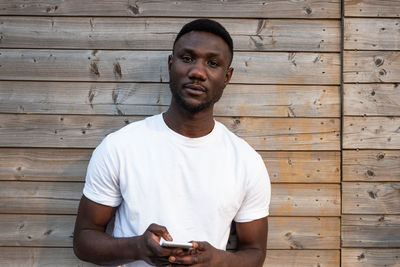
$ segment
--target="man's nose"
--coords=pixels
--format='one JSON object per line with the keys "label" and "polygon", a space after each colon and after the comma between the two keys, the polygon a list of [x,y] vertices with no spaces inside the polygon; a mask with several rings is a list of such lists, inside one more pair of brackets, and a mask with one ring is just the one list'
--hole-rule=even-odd
{"label": "man's nose", "polygon": [[202,60],[199,60],[193,64],[192,65],[188,75],[190,79],[195,79],[203,81],[207,80],[206,79],[206,70],[203,62],[200,61]]}

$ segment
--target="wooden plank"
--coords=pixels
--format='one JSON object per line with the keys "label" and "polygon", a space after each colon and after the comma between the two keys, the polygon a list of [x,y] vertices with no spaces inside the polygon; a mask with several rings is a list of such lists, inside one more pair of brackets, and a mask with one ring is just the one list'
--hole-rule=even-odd
{"label": "wooden plank", "polygon": [[377,1],[373,0],[344,0],[344,4],[345,8],[344,11],[346,16],[355,16],[376,17],[400,17],[400,7],[397,0],[381,0]]}
{"label": "wooden plank", "polygon": [[[25,246],[72,247],[72,236],[75,220],[75,216],[71,215],[22,215],[0,214],[0,220],[2,227],[0,234],[0,246]],[[336,217],[319,218],[295,217],[288,218],[280,217],[271,217],[269,220],[269,228],[268,249],[289,249],[293,248],[310,249],[338,249],[340,245],[340,220]]]}
{"label": "wooden plank", "polygon": [[315,266],[328,266],[335,267],[340,265],[340,250],[267,250],[267,255],[263,267],[273,267],[277,266],[284,267],[292,267]]}
{"label": "wooden plank", "polygon": [[365,183],[343,182],[342,185],[342,202],[343,200],[342,213],[345,214],[400,214],[400,183]]}
{"label": "wooden plank", "polygon": [[344,115],[357,115],[380,116],[400,116],[400,89],[398,84],[344,84]]}
{"label": "wooden plank", "polygon": [[340,246],[340,219],[336,217],[318,218],[320,217],[292,217],[288,218],[280,217],[271,217],[269,220],[268,248],[273,249],[338,249]]}
{"label": "wooden plank", "polygon": [[69,215],[22,215],[0,214],[0,220],[2,228],[0,232],[0,246],[35,246],[39,247],[43,246],[50,247],[72,247],[73,231],[76,217]]}
{"label": "wooden plank", "polygon": [[11,182],[0,182],[0,213],[15,213],[19,214],[23,213],[30,214],[76,214],[78,209],[79,202],[82,195],[83,183],[63,182]]}
{"label": "wooden plank", "polygon": [[75,181],[84,181],[87,167],[93,149],[41,149],[19,148],[0,148],[0,158],[2,159],[0,162],[0,180],[35,181],[56,181],[60,182]]}
{"label": "wooden plank", "polygon": [[[83,267],[90,266],[98,266],[78,260],[75,255],[72,248],[45,248],[23,247],[0,247],[0,266],[7,266],[21,267],[28,266],[55,266],[62,267],[79,266]],[[318,264],[321,266],[338,266],[340,259],[340,252],[337,250],[267,250],[267,257],[263,266],[265,267],[276,266],[287,267],[292,266],[317,266]]]}
{"label": "wooden plank", "polygon": [[340,183],[340,152],[320,152],[316,151],[298,152],[287,152],[279,151],[267,152],[261,151],[260,153],[263,158],[268,170],[271,182],[286,183]]}
{"label": "wooden plank", "polygon": [[[114,81],[137,82],[168,82],[167,58],[170,53],[165,51],[129,51],[79,50],[37,50],[15,49],[2,49],[0,56],[0,79],[13,80],[86,81]],[[236,52],[232,64],[235,70],[231,83],[270,84],[340,84],[340,66],[339,53],[293,53],[275,52],[267,53],[245,52]]]}
{"label": "wooden plank", "polygon": [[[0,114],[0,146],[7,147],[45,147],[92,148],[98,145],[105,136],[127,124],[145,118],[137,116],[89,116],[59,115],[30,115]],[[216,119],[227,126],[230,130],[246,140],[257,150],[339,150],[340,130],[340,124],[339,119],[286,118],[217,117]]]}
{"label": "wooden plank", "polygon": [[[24,247],[0,247],[0,265],[5,266],[56,266],[60,267],[79,266],[85,267],[88,266],[99,266],[81,261],[75,256],[72,248],[46,248]],[[337,250],[267,250],[267,257],[263,266],[265,267],[276,266],[288,267],[291,266],[315,266],[319,264],[321,266],[338,266],[340,259],[340,252]]]}
{"label": "wooden plank", "polygon": [[369,19],[361,18],[344,18],[344,49],[369,50],[400,50],[400,37],[399,32],[400,26],[400,19],[389,19],[367,18]]}
{"label": "wooden plank", "polygon": [[[225,125],[233,132],[244,139],[257,150],[339,150],[339,142],[340,138],[339,127],[340,122],[336,119],[310,119],[306,118],[302,119],[290,118],[281,119],[275,118],[236,118],[220,117],[216,119]],[[316,134],[312,133],[314,128]]]}
{"label": "wooden plank", "polygon": [[400,216],[390,215],[382,215],[378,216],[372,215],[342,215],[342,247],[380,247],[385,248],[396,247],[400,247]]}
{"label": "wooden plank", "polygon": [[289,216],[340,216],[341,201],[340,192],[340,185],[334,184],[272,184],[272,193],[270,207],[270,215]]}
{"label": "wooden plank", "polygon": [[[75,149],[37,148],[0,148],[0,180],[17,181],[55,181],[59,182],[76,181],[84,181],[86,169],[93,149]],[[270,176],[271,182],[288,183],[340,183],[340,152],[284,152],[280,151],[272,152],[267,152],[261,151],[260,153],[264,160],[268,169]]]}
{"label": "wooden plank", "polygon": [[[15,213],[19,214],[23,213],[36,214],[76,214],[79,202],[82,195],[83,183],[63,182],[25,182],[3,181],[0,184],[0,213]],[[322,185],[284,184],[274,184],[272,187],[272,198],[270,208],[271,215],[308,216],[335,216],[340,215],[340,189],[339,185],[326,184]]]}
{"label": "wooden plank", "polygon": [[365,83],[380,82],[400,82],[400,52],[395,51],[391,52],[385,51],[344,51],[343,72],[344,82],[348,83],[355,82]]}
{"label": "wooden plank", "polygon": [[354,267],[377,266],[400,266],[400,249],[374,249],[352,248],[343,248],[342,251],[342,267]]}
{"label": "wooden plank", "polygon": [[87,1],[71,0],[66,2],[57,0],[41,0],[33,2],[28,2],[21,0],[0,0],[0,15],[29,15],[52,16],[130,16],[134,17],[149,16],[186,17],[190,14],[193,17],[230,17],[235,18],[240,17],[269,18],[273,17],[284,18],[340,18],[340,0],[327,1],[315,0],[310,0],[306,2],[274,0],[266,1],[257,0],[216,2],[211,0],[198,1],[194,0],[176,1],[134,1],[116,0],[111,2],[107,1],[85,0]]}
{"label": "wooden plank", "polygon": [[344,117],[343,130],[343,148],[361,148],[365,149],[369,148],[376,149],[400,149],[400,117]]}
{"label": "wooden plank", "polygon": [[88,267],[93,267],[98,265],[93,264],[79,260],[75,255],[72,248],[62,248],[32,247],[0,247],[0,266],[12,266],[16,267],[33,266],[48,266],[67,267],[71,266]]}
{"label": "wooden plank", "polygon": [[362,151],[349,151],[343,150],[343,181],[373,181],[377,182],[390,181],[395,181],[400,182],[400,151],[389,151],[385,150],[381,151],[372,150]]}
{"label": "wooden plank", "polygon": [[[152,83],[105,83],[43,82],[0,81],[0,113],[81,114],[128,115],[152,115],[160,113],[166,110],[170,103],[171,96],[168,84]],[[276,117],[340,117],[340,105],[339,88],[335,86],[301,86],[279,85],[246,85],[230,84],[225,90],[222,98],[216,105],[214,114],[218,116],[253,116]]]}
{"label": "wooden plank", "polygon": [[[0,30],[2,37],[0,47],[19,48],[44,48],[81,49],[166,50],[171,50],[175,36],[184,24],[193,20],[186,18],[102,18],[28,17],[0,17]],[[306,20],[248,19],[217,19],[229,31],[233,39],[235,50],[244,51],[331,51],[338,52],[340,48],[340,25],[338,20]]]}
{"label": "wooden plank", "polygon": [[129,117],[115,116],[74,116],[52,115],[12,115],[0,114],[0,146],[7,147],[65,147],[70,148],[74,147],[89,148],[96,147],[106,135],[130,123],[144,118],[131,116]]}

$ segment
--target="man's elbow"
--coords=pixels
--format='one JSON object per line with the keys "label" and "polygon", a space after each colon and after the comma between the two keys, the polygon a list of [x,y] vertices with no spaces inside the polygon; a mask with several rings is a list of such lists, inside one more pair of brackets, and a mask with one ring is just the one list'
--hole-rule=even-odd
{"label": "man's elbow", "polygon": [[75,256],[81,260],[85,261],[84,254],[85,253],[82,253],[80,244],[78,243],[80,242],[79,239],[78,235],[74,233],[73,240],[73,249]]}
{"label": "man's elbow", "polygon": [[88,258],[88,254],[85,250],[82,238],[80,237],[79,233],[74,233],[73,240],[73,249],[75,256],[79,259],[83,261],[90,262],[90,259]]}
{"label": "man's elbow", "polygon": [[266,250],[260,249],[259,252],[259,259],[257,263],[257,266],[262,267],[265,261],[266,257]]}

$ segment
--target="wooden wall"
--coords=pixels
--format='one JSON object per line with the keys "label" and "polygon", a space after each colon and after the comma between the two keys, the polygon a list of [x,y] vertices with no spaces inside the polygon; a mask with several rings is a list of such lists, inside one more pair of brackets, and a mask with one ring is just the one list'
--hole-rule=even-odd
{"label": "wooden wall", "polygon": [[[265,266],[333,266],[378,263],[384,258],[386,264],[399,264],[399,232],[400,143],[399,74],[400,70],[399,41],[399,9],[395,1],[379,1],[379,8],[374,7],[378,1],[344,1],[344,66],[341,65],[342,4],[340,0],[323,1],[319,0],[297,1],[276,0],[262,1],[122,1],[0,0],[0,225],[0,265],[29,266],[57,265],[62,266],[90,266],[74,258],[72,250],[72,231],[87,164],[93,149],[109,133],[129,123],[166,110],[170,99],[168,84],[167,59],[176,33],[184,23],[199,17],[208,17],[220,21],[233,35],[235,50],[233,79],[215,110],[218,119],[256,148],[265,160],[273,184],[268,249]],[[341,94],[341,74],[345,83]]]}
{"label": "wooden wall", "polygon": [[345,0],[344,16],[344,46],[343,71],[344,87],[343,149],[342,218],[342,266],[400,266],[400,102],[400,1]]}

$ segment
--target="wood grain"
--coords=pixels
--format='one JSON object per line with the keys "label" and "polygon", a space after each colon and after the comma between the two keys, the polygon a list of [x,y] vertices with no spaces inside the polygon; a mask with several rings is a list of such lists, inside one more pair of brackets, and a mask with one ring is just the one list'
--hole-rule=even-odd
{"label": "wood grain", "polygon": [[380,216],[372,215],[342,215],[342,247],[377,247],[385,248],[396,247],[400,247],[400,216],[392,215],[378,215]]}
{"label": "wood grain", "polygon": [[341,262],[343,267],[353,267],[376,266],[400,266],[400,249],[375,249],[353,248],[342,248]]}
{"label": "wood grain", "polygon": [[[171,94],[168,84],[152,83],[111,83],[39,82],[0,81],[0,113],[76,114],[133,115],[151,115],[158,114],[166,110],[170,104]],[[221,116],[295,117],[340,117],[340,105],[339,88],[335,86],[302,86],[280,85],[248,85],[230,84],[224,91],[222,98],[215,106],[214,115]]]}
{"label": "wood grain", "polygon": [[343,150],[343,181],[373,181],[377,182],[390,181],[395,181],[400,182],[400,151],[390,151],[386,150],[378,151],[374,150],[358,151],[351,151]]}
{"label": "wood grain", "polygon": [[390,116],[400,116],[400,89],[398,84],[344,84],[344,97],[343,101],[344,109],[344,115]]}
{"label": "wood grain", "polygon": [[400,214],[400,183],[390,182],[392,183],[366,183],[342,182],[342,199],[343,203],[342,210],[342,214]]}
{"label": "wood grain", "polygon": [[330,266],[332,267],[340,265],[340,252],[337,250],[267,250],[267,255],[263,267],[273,267],[277,266],[284,267],[291,267],[314,266]]}
{"label": "wood grain", "polygon": [[20,148],[0,148],[0,158],[2,159],[0,162],[0,180],[29,181],[56,181],[60,182],[75,181],[84,181],[87,167],[93,149],[42,149]]}
{"label": "wood grain", "polygon": [[267,2],[258,0],[236,1],[217,2],[210,0],[198,1],[194,0],[176,1],[160,1],[156,0],[148,1],[131,1],[117,0],[110,2],[106,1],[86,0],[88,1],[71,0],[66,2],[58,0],[41,0],[33,2],[28,2],[21,0],[0,0],[0,15],[29,15],[52,16],[129,16],[133,17],[148,16],[186,17],[190,14],[193,17],[231,17],[236,18],[240,17],[269,18],[273,17],[284,18],[340,18],[340,1],[336,0],[329,1],[311,0],[304,2],[281,0],[271,0]]}
{"label": "wood grain", "polygon": [[343,61],[343,77],[345,83],[358,82],[363,83],[386,82],[400,82],[400,52],[394,51],[390,52],[386,51],[343,51],[344,58]]}
{"label": "wood grain", "polygon": [[[2,228],[0,232],[0,246],[27,246],[68,247],[72,247],[72,236],[75,220],[75,216],[71,215],[22,215],[0,214],[0,220],[2,223]],[[269,220],[269,230],[268,249],[289,249],[293,248],[314,249],[338,249],[340,240],[340,220],[336,217],[319,218],[295,217],[288,218],[280,217],[271,217]]]}
{"label": "wood grain", "polygon": [[22,215],[0,214],[0,219],[2,227],[0,234],[0,246],[25,246],[48,247],[72,247],[73,231],[76,216],[67,215]]}
{"label": "wood grain", "polygon": [[271,151],[271,152],[260,151],[260,153],[263,158],[268,170],[271,182],[286,183],[340,183],[340,152],[320,152],[316,151],[298,152]]}
{"label": "wood grain", "polygon": [[373,0],[344,0],[344,4],[345,8],[344,11],[346,16],[355,16],[376,17],[400,17],[400,6],[396,0],[381,0],[377,1]]}
{"label": "wood grain", "polygon": [[[0,180],[7,181],[50,181],[61,182],[84,181],[86,170],[92,151],[92,149],[24,148],[0,148]],[[260,153],[263,158],[269,173],[271,182],[286,183],[338,183],[340,180],[340,152],[293,152],[273,151],[269,152],[261,151]]]}
{"label": "wood grain", "polygon": [[[333,119],[302,119],[288,118],[284,119],[272,118],[237,118],[219,117],[217,119],[228,127],[228,128],[239,136],[242,137],[257,150],[339,150],[339,141],[340,137],[339,128],[339,120]],[[311,134],[312,129],[316,130],[315,134]],[[271,136],[272,128],[274,133]]]}
{"label": "wood grain", "polygon": [[[0,114],[0,146],[13,147],[47,147],[90,148],[96,147],[106,135],[129,123],[145,118],[137,116],[98,116],[56,115],[16,115]],[[216,119],[227,126],[230,130],[246,140],[257,150],[339,150],[339,119],[286,118],[217,117]]]}
{"label": "wood grain", "polygon": [[[0,181],[0,213],[33,214],[76,214],[79,202],[82,195],[83,183],[73,182],[40,182]],[[336,216],[340,215],[340,186],[331,184],[319,185],[287,184],[273,184],[270,211],[271,215],[288,216]]]}
{"label": "wood grain", "polygon": [[359,18],[344,18],[344,49],[369,50],[400,50],[400,37],[399,33],[400,27],[400,19]]}
{"label": "wood grain", "polygon": [[83,183],[63,182],[26,182],[2,181],[0,184],[0,213],[34,214],[76,214],[78,209],[78,205],[82,195]]}
{"label": "wood grain", "polygon": [[[0,17],[0,31],[3,37],[0,43],[0,47],[25,48],[33,48],[90,49],[139,50],[171,50],[176,35],[184,24],[193,20],[186,18],[108,18],[102,17],[98,18],[46,17],[22,17]],[[217,19],[227,29],[233,38],[235,50],[242,51],[325,51],[338,52],[340,48],[340,25],[338,20],[298,20],[254,19]]]}
{"label": "wood grain", "polygon": [[61,248],[35,247],[0,247],[0,266],[12,266],[16,267],[33,266],[47,266],[68,267],[72,266],[87,267],[94,267],[99,265],[93,264],[79,260],[75,255],[72,248]]}
{"label": "wood grain", "polygon": [[396,117],[344,117],[343,124],[343,148],[359,148],[366,149],[370,148],[375,149],[400,149],[400,118]]}
{"label": "wood grain", "polygon": [[271,215],[288,216],[339,216],[340,214],[341,203],[340,190],[340,185],[334,184],[274,184],[272,187],[272,193],[270,207],[270,211]]}
{"label": "wood grain", "polygon": [[[0,247],[0,265],[5,266],[16,266],[20,267],[27,266],[53,266],[64,267],[77,266],[84,267],[96,265],[81,261],[75,256],[72,248],[46,248],[24,247]],[[325,266],[338,266],[340,259],[340,252],[337,250],[267,250],[267,257],[263,266],[265,267],[276,266],[288,267],[291,266],[312,266],[316,265]]]}
{"label": "wood grain", "polygon": [[2,131],[0,131],[0,146],[9,147],[60,147],[71,148],[75,147],[88,148],[96,147],[106,135],[122,127],[131,122],[143,119],[143,117],[133,116],[107,116],[103,117],[99,116],[74,116],[52,115],[22,115],[0,114],[0,124]]}
{"label": "wood grain", "polygon": [[[108,81],[141,82],[168,82],[167,59],[170,52],[160,51],[123,51],[85,50],[38,50],[16,49],[2,49],[0,56],[0,79],[15,80],[82,81]],[[231,82],[236,83],[265,84],[340,84],[340,66],[339,53],[293,53],[273,52],[269,53],[237,52],[234,57],[232,65],[235,69]]]}

